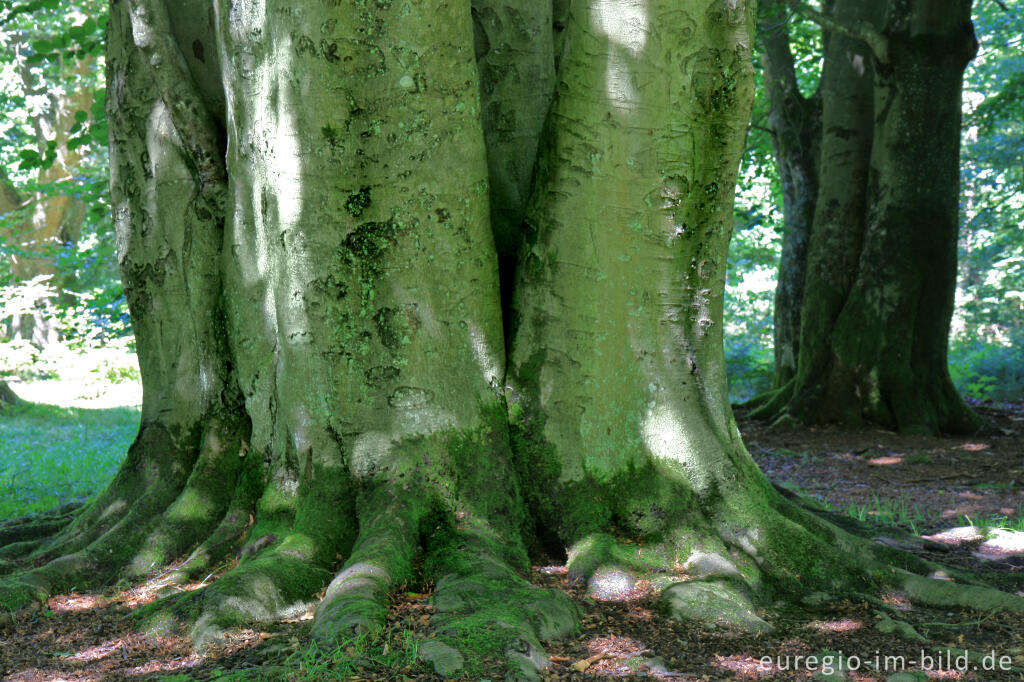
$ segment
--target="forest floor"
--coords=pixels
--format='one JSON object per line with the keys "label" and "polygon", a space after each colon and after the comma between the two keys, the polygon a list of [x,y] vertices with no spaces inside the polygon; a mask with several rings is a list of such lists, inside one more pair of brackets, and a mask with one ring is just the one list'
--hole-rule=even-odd
{"label": "forest floor", "polygon": [[[551,662],[548,680],[645,677],[692,681],[776,679],[781,680],[1024,680],[1024,623],[1019,615],[923,608],[895,591],[876,601],[840,601],[808,609],[780,604],[763,614],[776,630],[756,637],[722,627],[677,623],[660,615],[650,594],[632,594],[622,601],[594,601],[582,589],[568,587],[564,566],[537,566],[530,577],[536,584],[567,591],[584,613],[578,636],[544,644]],[[956,438],[905,436],[872,429],[846,430],[831,428],[777,431],[741,418],[741,429],[750,452],[774,482],[859,520],[899,527],[924,538],[897,541],[927,558],[984,572],[993,583],[1024,595],[1024,548],[1012,533],[981,534],[971,527],[983,523],[1024,531],[1024,405],[977,408],[999,428],[995,436]],[[403,592],[395,595],[388,630],[378,638],[354,640],[334,651],[313,652],[305,644],[311,615],[257,630],[238,631],[224,644],[196,654],[185,637],[157,637],[140,633],[131,612],[166,587],[159,578],[99,594],[74,594],[52,598],[44,610],[0,624],[0,676],[13,682],[52,680],[259,680],[368,680],[436,678],[417,660],[416,649],[430,634],[430,594]],[[501,674],[497,661],[492,670],[476,670],[470,679],[480,680]],[[824,674],[840,668],[840,659],[852,670]]]}

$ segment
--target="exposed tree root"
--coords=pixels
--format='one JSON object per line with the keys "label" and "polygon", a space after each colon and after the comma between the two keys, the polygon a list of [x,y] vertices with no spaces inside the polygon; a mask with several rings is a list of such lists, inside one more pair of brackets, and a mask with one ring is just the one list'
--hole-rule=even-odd
{"label": "exposed tree root", "polygon": [[971,434],[989,432],[993,427],[970,409],[954,391],[946,379],[921,387],[893,389],[879,397],[877,388],[873,398],[869,400],[860,396],[869,392],[867,388],[851,384],[838,387],[825,385],[800,386],[797,376],[776,388],[749,399],[744,406],[750,409],[749,416],[754,419],[771,421],[776,428],[792,428],[821,423],[843,423],[856,426],[868,421],[906,434],[931,435],[939,433],[956,434]]}
{"label": "exposed tree root", "polygon": [[[0,601],[7,610],[25,609],[64,589],[111,581],[119,575],[141,575],[153,564],[189,554],[173,577],[180,582],[211,571],[221,562],[238,560],[237,565],[205,588],[165,598],[139,610],[146,628],[163,631],[187,626],[197,646],[220,641],[230,627],[296,616],[318,603],[312,633],[317,642],[332,644],[354,633],[373,633],[385,628],[391,594],[408,586],[433,584],[435,638],[421,656],[442,674],[482,672],[482,660],[505,660],[514,678],[533,678],[547,665],[542,642],[572,633],[579,624],[575,607],[563,594],[535,587],[522,577],[528,563],[512,516],[493,517],[419,484],[398,484],[395,476],[365,483],[357,494],[346,470],[312,470],[290,502],[232,450],[206,445],[176,494],[154,487],[137,497],[118,523],[110,524],[91,507],[82,511],[107,531],[85,547],[8,576],[0,584]],[[847,522],[842,529],[801,500],[768,489],[764,497],[742,498],[722,489],[714,503],[685,514],[674,510],[662,526],[640,519],[654,534],[629,538],[582,522],[568,551],[568,575],[597,599],[629,598],[649,589],[660,593],[662,608],[675,619],[722,623],[751,632],[770,631],[771,615],[758,607],[779,600],[819,595],[819,599],[896,589],[925,604],[1024,612],[1024,599],[970,582],[970,576],[949,570],[958,583],[926,578],[943,567],[869,539],[878,529]],[[202,475],[217,475],[235,490],[229,504],[211,509],[190,527],[190,544],[158,541],[182,511],[185,500],[199,493]],[[67,529],[62,527],[27,556],[46,556]],[[82,526],[75,537],[93,537],[94,530]],[[411,476],[412,481],[429,481],[431,476]],[[69,523],[60,513],[47,517]]]}
{"label": "exposed tree root", "polygon": [[[526,568],[519,563],[526,557],[485,524],[468,518],[449,529],[443,528],[429,540],[425,574],[435,582],[434,605],[437,613],[432,624],[441,640],[455,649],[472,654],[475,658],[499,658],[508,661],[513,676],[531,678],[548,664],[540,641],[564,636],[577,630],[578,616],[575,607],[562,593],[535,587],[517,574],[513,567]],[[471,658],[467,665],[467,673],[479,673],[484,671],[474,670]]]}
{"label": "exposed tree root", "polygon": [[[319,600],[312,634],[321,643],[342,640],[351,633],[377,632],[385,626],[390,593],[418,579],[434,585],[432,626],[439,636],[421,655],[440,672],[474,674],[482,660],[507,660],[513,677],[532,678],[546,665],[542,641],[571,634],[577,627],[577,610],[561,593],[533,587],[516,570],[526,567],[522,549],[479,517],[426,505],[426,495],[380,487],[364,493],[359,502],[360,535],[354,541],[350,522],[340,521],[312,533],[315,509],[256,524],[239,565],[202,590],[164,598],[140,611],[146,626],[162,630],[187,624],[197,645],[218,641],[227,629],[256,621],[268,621],[297,615]],[[568,557],[569,580],[585,582],[592,596],[607,598],[641,588],[659,590],[664,610],[676,619],[723,623],[755,633],[771,630],[770,615],[756,608],[759,603],[810,590],[831,596],[896,588],[922,604],[1024,612],[1023,598],[981,586],[930,579],[916,573],[931,572],[938,566],[849,533],[779,496],[774,521],[749,528],[721,522],[716,531],[680,532],[657,543],[626,542],[606,533],[592,534],[572,545]],[[62,557],[3,581],[0,595],[9,610],[32,604],[77,581],[103,563],[88,550]],[[244,496],[241,492],[211,537],[236,529],[236,537],[225,543],[235,547],[248,526]],[[306,490],[296,509],[335,503]],[[213,543],[207,540],[202,558],[195,549],[191,558],[209,569]],[[321,597],[339,552],[348,557]],[[775,533],[786,533],[789,544],[785,551],[773,550]],[[419,551],[426,553],[421,572],[413,568]],[[350,501],[345,518],[352,518],[356,510]]]}
{"label": "exposed tree root", "polygon": [[82,506],[76,502],[45,512],[11,519],[0,524],[0,574],[2,574],[3,558],[8,556],[15,557],[26,553],[50,536],[54,535],[73,521]]}
{"label": "exposed tree root", "polygon": [[792,395],[795,380],[791,379],[782,386],[766,391],[749,399],[743,406],[751,410],[749,416],[755,419],[770,419],[780,413],[785,407]]}
{"label": "exposed tree root", "polygon": [[313,631],[314,638],[324,641],[340,638],[351,632],[363,633],[383,628],[386,618],[387,596],[392,587],[403,583],[412,577],[413,554],[418,542],[420,520],[425,512],[413,503],[416,495],[398,495],[379,488],[368,500],[369,513],[362,514],[359,539],[340,573],[332,580],[317,610]]}

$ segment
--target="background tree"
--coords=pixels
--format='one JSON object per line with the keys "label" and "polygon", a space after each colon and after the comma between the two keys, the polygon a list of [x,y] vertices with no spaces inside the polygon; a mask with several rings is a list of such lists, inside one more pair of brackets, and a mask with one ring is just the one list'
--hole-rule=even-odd
{"label": "background tree", "polygon": [[95,283],[106,274],[93,266],[96,253],[78,255],[83,228],[88,239],[109,225],[103,186],[105,182],[105,120],[102,97],[97,102],[93,96],[99,86],[96,58],[102,53],[102,24],[89,14],[103,15],[101,3],[90,0],[49,13],[58,3],[36,2],[33,13],[19,12],[17,7],[6,7],[0,17],[0,64],[4,65],[0,99],[6,118],[2,127],[6,142],[0,158],[8,172],[4,174],[5,192],[19,199],[15,202],[0,202],[0,234],[5,261],[0,268],[1,280],[21,284],[46,281],[46,286],[37,286],[27,309],[10,316],[5,327],[8,338],[29,340],[38,347],[55,343],[63,325],[56,308],[73,305],[72,295]]}
{"label": "background tree", "polygon": [[[489,45],[509,40],[523,51],[524,66],[504,72],[514,81],[543,62],[559,66],[525,214],[529,228],[514,274],[513,308],[502,307],[490,198],[487,134],[480,105],[513,106],[515,98],[482,99],[477,57],[488,54],[466,2],[229,3],[189,0],[172,14],[157,0],[114,0],[107,51],[112,203],[145,389],[141,429],[112,485],[52,536],[53,521],[8,524],[0,602],[15,609],[75,584],[147,573],[180,556],[179,580],[206,573],[237,555],[240,563],[202,591],[160,602],[148,612],[188,620],[201,640],[242,621],[279,618],[303,608],[327,585],[312,630],[322,640],[382,626],[389,591],[413,579],[435,584],[433,625],[440,640],[465,650],[483,628],[495,633],[493,650],[526,673],[543,664],[538,640],[571,631],[576,617],[564,597],[532,587],[520,575],[530,551],[568,552],[569,575],[598,589],[609,572],[626,582],[650,579],[676,618],[728,619],[756,631],[770,627],[752,612],[755,602],[817,590],[868,589],[870,581],[899,585],[923,601],[1024,610],[1022,598],[918,577],[932,567],[845,534],[775,493],[744,449],[729,408],[722,350],[722,291],[737,165],[752,97],[752,7],[739,1],[575,2],[563,22],[567,36],[526,42],[489,33]],[[553,11],[530,13],[532,28],[505,21],[501,30],[528,36],[553,32]],[[482,2],[478,30],[500,28]]]}
{"label": "background tree", "polygon": [[[853,424],[866,420],[908,432],[969,432],[981,425],[955,391],[948,372],[946,351],[955,285],[958,216],[959,148],[962,72],[977,49],[970,18],[971,2],[944,3],[940,12],[930,1],[857,3],[837,0],[828,13],[799,9],[831,31],[826,38],[819,181],[807,254],[800,319],[801,328],[796,375],[761,401],[755,416],[786,416],[802,422],[840,421]],[[782,363],[780,382],[792,368]],[[788,319],[789,311],[777,309],[776,317]]]}
{"label": "background tree", "polygon": [[[822,83],[807,97],[801,91],[790,41],[788,3],[781,0],[766,0],[758,4],[758,35],[761,42],[764,89],[769,105],[768,115],[772,146],[782,190],[784,225],[774,302],[774,357],[775,365],[773,388],[780,389],[795,378],[799,353],[800,324],[806,273],[807,249],[812,227],[819,188],[819,162],[822,132]],[[833,96],[841,97],[844,93],[833,85],[831,77],[825,77]]]}

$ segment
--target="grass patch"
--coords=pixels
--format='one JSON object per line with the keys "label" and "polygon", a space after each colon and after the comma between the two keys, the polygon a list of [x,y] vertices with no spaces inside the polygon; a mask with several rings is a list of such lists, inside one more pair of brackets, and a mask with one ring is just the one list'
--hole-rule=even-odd
{"label": "grass patch", "polygon": [[292,654],[284,664],[295,673],[291,679],[302,680],[347,680],[364,676],[371,672],[385,676],[376,679],[407,679],[409,675],[426,673],[426,669],[418,659],[418,640],[411,631],[403,630],[396,632],[386,631],[382,633],[353,635],[332,648],[321,648],[314,643]]}
{"label": "grass patch", "polygon": [[107,484],[116,471],[138,430],[140,413],[137,407],[98,409],[71,408],[22,402],[0,412],[0,521],[26,514],[48,510],[65,503],[89,497]]}
{"label": "grass patch", "polygon": [[958,515],[958,525],[1011,531],[1024,532],[1024,502],[1018,503],[1016,514],[1010,516],[1002,515],[994,515],[976,518],[973,518],[965,514]]}
{"label": "grass patch", "polygon": [[920,527],[928,520],[916,505],[912,505],[903,497],[892,499],[880,498],[876,495],[871,503],[861,504],[851,502],[844,513],[863,522],[871,522],[881,525],[898,526],[908,529],[916,535],[920,535]]}

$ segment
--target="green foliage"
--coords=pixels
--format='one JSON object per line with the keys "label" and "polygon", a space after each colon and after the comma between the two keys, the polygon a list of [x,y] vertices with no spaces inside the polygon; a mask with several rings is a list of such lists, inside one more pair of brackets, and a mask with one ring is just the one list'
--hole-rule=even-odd
{"label": "green foliage", "polygon": [[950,355],[952,376],[960,389],[974,399],[1010,400],[1022,397],[1021,352],[1014,350],[1024,345],[1024,234],[1020,229],[1024,208],[1024,130],[1024,12],[999,10],[994,3],[979,3],[974,16],[981,47],[966,76],[962,165],[963,200],[961,206],[964,226],[960,240],[960,278]]}
{"label": "green foliage", "polygon": [[748,337],[740,336],[728,337],[725,347],[725,354],[731,402],[741,403],[771,389],[774,369],[774,359],[770,343],[751,341]]}
{"label": "green foliage", "polygon": [[[736,191],[734,210],[734,228],[729,250],[724,306],[725,354],[731,401],[741,402],[770,388],[773,369],[772,317],[776,267],[781,250],[783,224],[781,187],[774,160],[768,123],[768,105],[764,92],[759,56],[755,52],[755,81],[757,92]],[[805,68],[801,86],[812,90],[817,77]],[[811,52],[807,52],[807,59],[813,59]]]}
{"label": "green foliage", "polygon": [[1009,345],[955,339],[950,348],[950,373],[954,383],[962,394],[975,400],[1000,402],[1019,401],[1024,395],[1024,344],[1019,342]]}
{"label": "green foliage", "polygon": [[775,269],[781,248],[781,215],[771,207],[773,186],[753,177],[755,166],[747,166],[743,172],[748,185],[739,187],[736,202],[737,222],[729,252],[725,300],[725,358],[732,402],[742,402],[771,388],[774,365],[773,348],[773,300],[775,285]]}
{"label": "green foliage", "polygon": [[[119,326],[117,333],[125,333],[127,316],[116,265],[108,190],[107,131],[103,61],[103,43],[108,7],[102,0],[76,0],[70,4],[46,0],[3,5],[0,12],[0,181],[18,204],[0,217],[0,285],[12,284],[12,258],[40,261],[38,272],[56,272],[50,284],[62,295],[53,301],[57,309],[42,311],[49,318],[59,314],[68,330],[61,332],[68,336],[86,337],[85,322],[101,325],[104,336]],[[79,200],[87,206],[80,229],[76,218],[68,233],[64,224],[58,239],[46,242],[32,240],[33,214],[39,204],[60,196]]]}
{"label": "green foliage", "polygon": [[24,402],[5,409],[0,415],[0,520],[51,509],[65,503],[86,498],[102,488],[112,477],[138,430],[139,412],[136,408],[121,408],[94,410],[38,405]]}

